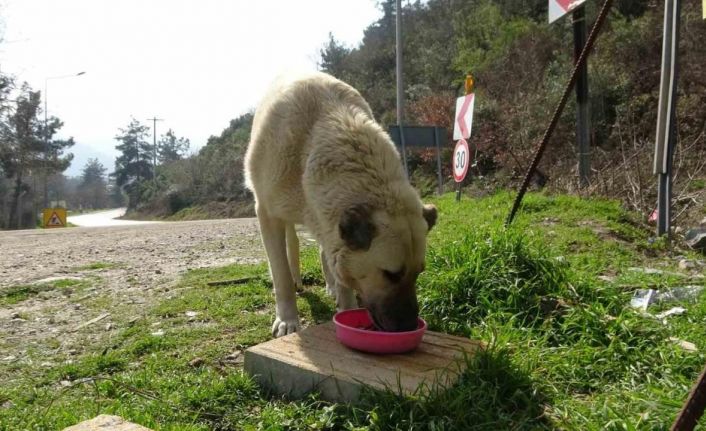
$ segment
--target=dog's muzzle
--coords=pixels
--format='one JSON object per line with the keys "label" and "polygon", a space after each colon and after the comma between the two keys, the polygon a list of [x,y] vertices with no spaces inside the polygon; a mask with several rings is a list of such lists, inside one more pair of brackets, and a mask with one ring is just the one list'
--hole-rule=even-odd
{"label": "dog's muzzle", "polygon": [[412,294],[407,294],[400,296],[393,295],[380,304],[374,304],[366,305],[371,315],[376,326],[380,329],[387,332],[398,332],[411,331],[417,329],[419,309],[416,294],[412,288]]}

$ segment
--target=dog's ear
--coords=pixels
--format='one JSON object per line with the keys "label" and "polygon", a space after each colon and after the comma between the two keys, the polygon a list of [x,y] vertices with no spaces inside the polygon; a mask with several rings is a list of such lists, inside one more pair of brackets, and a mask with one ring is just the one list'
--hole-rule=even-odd
{"label": "dog's ear", "polygon": [[436,223],[437,219],[437,209],[434,205],[430,204],[423,205],[423,216],[426,221],[428,226],[428,230],[431,230]]}
{"label": "dog's ear", "polygon": [[370,208],[364,205],[356,205],[345,210],[342,215],[340,220],[339,227],[340,236],[351,250],[366,250],[370,247],[372,240],[376,234],[376,228],[372,220],[372,214]]}

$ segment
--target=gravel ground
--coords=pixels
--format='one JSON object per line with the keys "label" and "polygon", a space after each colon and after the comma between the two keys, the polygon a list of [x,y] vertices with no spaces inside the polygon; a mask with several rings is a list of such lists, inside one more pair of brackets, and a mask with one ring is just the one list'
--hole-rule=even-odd
{"label": "gravel ground", "polygon": [[139,318],[148,306],[174,294],[172,287],[181,274],[191,269],[238,263],[255,263],[265,260],[255,219],[230,219],[101,227],[86,227],[46,230],[0,231],[0,293],[22,286],[39,287],[29,298],[14,304],[3,304],[0,294],[0,363],[9,363],[64,357],[80,353],[87,344],[111,335],[117,329]]}

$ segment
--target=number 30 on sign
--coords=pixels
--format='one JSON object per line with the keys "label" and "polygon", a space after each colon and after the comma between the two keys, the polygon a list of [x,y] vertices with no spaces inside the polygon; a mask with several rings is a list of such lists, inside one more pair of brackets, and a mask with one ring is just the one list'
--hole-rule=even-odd
{"label": "number 30 on sign", "polygon": [[452,167],[453,169],[454,180],[459,183],[463,181],[467,173],[469,164],[469,147],[467,143],[464,139],[460,139],[457,143],[454,151]]}

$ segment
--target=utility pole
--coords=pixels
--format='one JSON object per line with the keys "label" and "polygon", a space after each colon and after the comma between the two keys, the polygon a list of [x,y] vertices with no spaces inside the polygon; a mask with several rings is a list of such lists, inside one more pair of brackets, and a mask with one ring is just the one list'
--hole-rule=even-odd
{"label": "utility pole", "polygon": [[405,174],[409,179],[409,177],[404,130],[403,125],[404,103],[403,74],[402,39],[402,11],[401,0],[396,0],[396,8],[395,12],[396,16],[396,93],[397,119],[400,131],[400,140],[402,151]]}
{"label": "utility pole", "polygon": [[157,156],[156,132],[156,125],[157,121],[163,121],[163,119],[156,118],[156,116],[147,120],[153,121],[153,183],[157,184],[156,183],[156,176]]}

